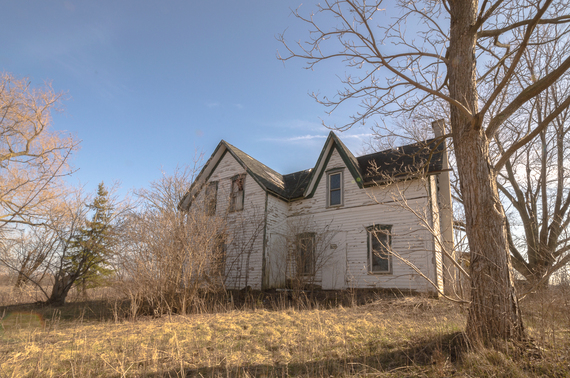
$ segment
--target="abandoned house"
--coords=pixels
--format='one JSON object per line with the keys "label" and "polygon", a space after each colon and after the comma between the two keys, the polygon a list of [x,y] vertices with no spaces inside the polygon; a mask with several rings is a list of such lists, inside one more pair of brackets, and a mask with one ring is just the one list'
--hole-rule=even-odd
{"label": "abandoned house", "polygon": [[436,139],[358,157],[354,156],[336,135],[331,131],[314,167],[308,170],[282,175],[226,142],[221,141],[181,201],[179,207],[186,211],[204,211],[209,215],[222,217],[228,224],[228,235],[222,236],[225,257],[224,266],[227,287],[237,289],[249,286],[254,290],[290,287],[295,283],[310,284],[325,290],[356,288],[386,288],[424,292],[443,290],[444,280],[442,247],[451,240],[451,217],[447,160],[444,144]]}

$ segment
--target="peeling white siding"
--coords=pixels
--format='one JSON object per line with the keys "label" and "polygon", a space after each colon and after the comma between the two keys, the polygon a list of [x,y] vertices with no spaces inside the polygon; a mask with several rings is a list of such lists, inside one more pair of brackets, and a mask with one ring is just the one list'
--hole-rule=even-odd
{"label": "peeling white siding", "polygon": [[[218,181],[218,186],[216,208],[216,216],[225,217],[227,222],[227,246],[226,269],[227,276],[226,287],[239,289],[248,286],[256,290],[261,290],[262,270],[263,234],[265,202],[265,192],[249,174],[246,175],[244,187],[244,207],[242,211],[229,212],[230,196],[233,177],[239,174],[246,174],[245,170],[230,153],[226,153],[210,177],[209,182]],[[204,189],[195,200],[196,204],[201,204]]]}
{"label": "peeling white siding", "polygon": [[[395,186],[383,186],[360,189],[354,180],[335,148],[325,170],[343,167],[343,206],[339,207],[327,208],[327,177],[324,173],[312,198],[296,201],[289,204],[289,219],[294,221],[304,216],[311,216],[315,223],[328,226],[331,230],[337,230],[346,235],[346,251],[337,248],[336,254],[346,253],[346,278],[342,288],[387,288],[408,289],[420,291],[433,291],[432,287],[413,269],[401,260],[405,259],[432,278],[435,272],[432,236],[422,225],[422,219],[417,215],[429,220],[429,193],[419,180],[399,183],[397,190]],[[370,274],[368,266],[368,239],[366,228],[373,225],[392,225],[392,274]],[[334,280],[328,277],[322,280],[328,284]],[[327,267],[323,269],[326,274],[331,274],[331,269]],[[338,288],[338,279],[333,287]],[[406,206],[414,211],[405,210]],[[341,257],[335,256],[336,262]]]}
{"label": "peeling white siding", "polygon": [[288,207],[286,202],[271,195],[267,196],[267,212],[266,235],[267,244],[266,249],[266,262],[264,280],[264,288],[274,288],[285,287],[287,264],[287,215]]}

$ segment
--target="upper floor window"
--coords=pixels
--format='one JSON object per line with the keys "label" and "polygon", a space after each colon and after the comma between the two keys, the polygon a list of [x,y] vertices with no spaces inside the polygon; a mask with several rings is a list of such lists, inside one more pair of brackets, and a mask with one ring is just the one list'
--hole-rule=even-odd
{"label": "upper floor window", "polygon": [[230,211],[238,211],[243,210],[244,204],[244,191],[245,175],[241,174],[232,178],[232,182],[230,198]]}
{"label": "upper floor window", "polygon": [[211,216],[215,214],[216,210],[217,196],[218,183],[216,182],[210,182],[206,188],[205,197],[206,195],[205,202],[205,210],[206,214]]}
{"label": "upper floor window", "polygon": [[374,273],[392,273],[392,262],[390,250],[391,250],[391,225],[375,225],[367,228],[368,238],[368,258],[369,272]]}
{"label": "upper floor window", "polygon": [[315,275],[315,267],[316,263],[315,258],[315,233],[310,232],[307,232],[296,235],[296,270],[298,275]]}
{"label": "upper floor window", "polygon": [[327,179],[328,195],[327,202],[327,206],[331,207],[332,206],[343,206],[343,182],[342,178],[343,173],[338,171],[334,172],[328,173]]}

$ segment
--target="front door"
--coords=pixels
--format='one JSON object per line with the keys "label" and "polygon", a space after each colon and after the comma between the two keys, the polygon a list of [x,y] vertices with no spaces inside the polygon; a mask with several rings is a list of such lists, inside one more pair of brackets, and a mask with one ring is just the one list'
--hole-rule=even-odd
{"label": "front door", "polygon": [[322,290],[340,290],[346,288],[347,247],[347,243],[346,239],[347,233],[343,231],[340,231],[333,237],[329,245],[328,250],[329,254],[323,264],[322,271]]}

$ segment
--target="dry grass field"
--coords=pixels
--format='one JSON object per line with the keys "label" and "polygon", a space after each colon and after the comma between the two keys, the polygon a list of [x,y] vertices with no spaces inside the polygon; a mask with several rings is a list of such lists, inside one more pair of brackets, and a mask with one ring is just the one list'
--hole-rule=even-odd
{"label": "dry grass field", "polygon": [[475,350],[467,345],[462,333],[466,315],[465,309],[444,301],[426,297],[382,296],[371,297],[367,304],[335,305],[320,309],[318,304],[289,306],[283,302],[272,306],[256,298],[241,309],[232,309],[230,305],[211,313],[130,318],[128,305],[120,301],[106,300],[76,301],[59,308],[42,307],[32,304],[12,304],[17,299],[4,291],[0,299],[13,301],[0,303],[0,377],[285,377],[292,376],[315,377],[345,376],[350,377],[482,377],[570,377],[570,292],[566,289],[556,289],[549,294],[528,298],[523,302],[524,316],[532,341],[523,347],[506,344],[500,350]]}

